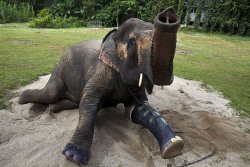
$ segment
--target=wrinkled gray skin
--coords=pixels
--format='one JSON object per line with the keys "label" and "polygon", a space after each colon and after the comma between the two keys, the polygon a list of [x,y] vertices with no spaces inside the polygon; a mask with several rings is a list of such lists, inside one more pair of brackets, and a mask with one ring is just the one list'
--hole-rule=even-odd
{"label": "wrinkled gray skin", "polygon": [[[153,53],[162,49],[163,53],[165,48],[157,48],[151,41],[165,41],[161,38],[170,38],[169,43],[174,43],[171,49],[175,50],[176,31],[174,30],[173,34],[167,32],[167,35],[161,34],[157,37],[154,36],[154,31],[157,31],[157,26],[138,19],[130,19],[121,25],[118,30],[113,30],[107,34],[103,41],[87,41],[73,46],[63,54],[59,62],[54,69],[48,82],[44,88],[40,90],[26,90],[20,95],[19,104],[32,103],[42,103],[49,104],[51,112],[56,112],[68,109],[79,108],[79,122],[74,134],[68,145],[64,149],[63,153],[67,157],[78,163],[87,164],[90,156],[90,151],[94,130],[94,122],[98,111],[103,107],[110,107],[115,106],[119,103],[123,103],[126,107],[137,103],[130,92],[140,94],[140,99],[146,99],[145,89],[151,94],[155,79],[153,73],[151,62]],[[171,84],[173,79],[172,72],[173,55],[170,54],[170,58],[166,64],[169,64],[169,67],[164,67],[169,75],[164,77],[168,78],[166,84]],[[138,85],[140,72],[143,73],[143,80],[141,88]],[[166,12],[158,17],[162,20],[160,17],[167,17]],[[170,18],[171,21],[172,14],[168,19],[163,18],[164,24]],[[171,13],[173,9],[167,9]]]}

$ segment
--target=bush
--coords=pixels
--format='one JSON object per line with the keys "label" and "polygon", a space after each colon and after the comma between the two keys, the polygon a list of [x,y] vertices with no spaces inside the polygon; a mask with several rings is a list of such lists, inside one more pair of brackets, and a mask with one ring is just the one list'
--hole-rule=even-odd
{"label": "bush", "polygon": [[195,18],[194,25],[196,29],[199,29],[201,22],[201,13],[203,9],[204,5],[204,1],[203,0],[199,0],[201,1],[199,2],[197,8],[195,12],[196,13]]}
{"label": "bush", "polygon": [[0,21],[1,25],[3,23],[23,22],[26,22],[33,18],[34,17],[34,13],[32,5],[31,7],[28,3],[15,4],[11,4],[4,1],[0,0]]}
{"label": "bush", "polygon": [[180,17],[182,22],[185,20],[185,11],[186,13],[185,8],[185,0],[179,0],[178,8],[177,13]]}
{"label": "bush", "polygon": [[107,6],[97,12],[95,16],[93,18],[97,20],[101,20],[103,22],[103,26],[108,27],[116,26],[116,16],[117,18],[116,10],[114,6]]}
{"label": "bush", "polygon": [[51,9],[51,13],[52,12],[54,16],[58,17],[71,16],[72,12],[73,14],[74,9],[72,8],[73,0],[65,0],[62,2],[56,3],[52,5]]}
{"label": "bush", "polygon": [[34,19],[29,22],[29,27],[36,28],[52,28],[52,23],[53,17],[48,8],[43,8],[45,9],[41,10],[37,16],[38,17]]}
{"label": "bush", "polygon": [[185,20],[186,24],[190,24],[191,22],[191,14],[193,6],[193,0],[189,0],[187,4],[186,16]]}
{"label": "bush", "polygon": [[55,17],[52,14],[50,10],[51,9],[45,8],[38,13],[37,18],[34,19],[29,22],[29,27],[34,28],[70,28],[81,27],[86,26],[86,23],[78,18],[76,17],[69,17],[67,18],[66,16],[62,17],[59,16]]}
{"label": "bush", "polygon": [[232,34],[236,34],[250,36],[248,35],[248,31],[250,28],[250,12],[249,14],[250,6],[250,1],[246,0],[229,0],[227,1],[210,1],[209,4],[208,8],[207,13],[205,16],[204,23],[204,28],[209,31],[218,31]]}

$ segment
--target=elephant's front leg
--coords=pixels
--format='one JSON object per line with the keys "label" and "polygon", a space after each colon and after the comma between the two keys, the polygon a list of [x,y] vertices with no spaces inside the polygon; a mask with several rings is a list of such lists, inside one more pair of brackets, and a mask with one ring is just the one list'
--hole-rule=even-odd
{"label": "elephant's front leg", "polygon": [[66,146],[62,152],[66,157],[68,159],[75,161],[76,163],[86,165],[88,162],[90,158],[90,147],[91,147],[94,130],[94,123],[98,109],[99,109],[99,104],[101,96],[99,92],[93,91],[91,88],[87,91],[85,91],[80,103],[79,108],[79,120],[78,125],[73,136],[71,140]]}

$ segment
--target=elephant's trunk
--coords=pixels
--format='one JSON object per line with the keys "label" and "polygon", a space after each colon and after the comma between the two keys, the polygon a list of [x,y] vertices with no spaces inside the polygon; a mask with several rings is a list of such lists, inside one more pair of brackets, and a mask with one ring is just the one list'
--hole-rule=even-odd
{"label": "elephant's trunk", "polygon": [[176,15],[175,16],[174,8],[170,7],[165,10],[157,15],[154,21],[154,31],[153,35],[152,54],[152,62],[153,77],[153,81],[155,85],[168,85],[172,84],[173,80],[173,61],[175,52],[176,44],[176,37],[177,31],[180,25],[180,17]]}

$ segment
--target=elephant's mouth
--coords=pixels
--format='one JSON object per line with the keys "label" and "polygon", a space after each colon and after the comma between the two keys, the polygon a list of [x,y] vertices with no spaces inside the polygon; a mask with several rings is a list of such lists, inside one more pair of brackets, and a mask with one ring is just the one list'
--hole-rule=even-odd
{"label": "elephant's mouth", "polygon": [[151,94],[152,89],[153,85],[149,78],[148,78],[146,74],[140,73],[138,78],[137,80],[137,84],[128,84],[128,86],[131,92],[132,91],[134,93],[136,93],[142,90],[146,89],[149,94]]}
{"label": "elephant's mouth", "polygon": [[145,80],[144,74],[143,73],[139,73],[139,74],[140,75],[135,78],[133,79],[135,79],[133,83],[127,83],[128,87],[132,90],[133,90],[133,92],[142,88],[143,86],[143,84]]}

